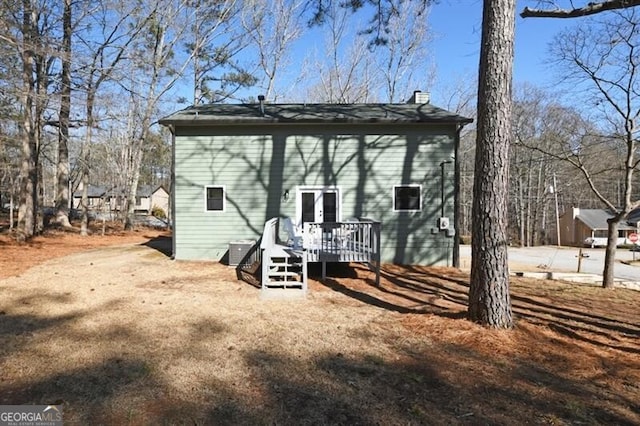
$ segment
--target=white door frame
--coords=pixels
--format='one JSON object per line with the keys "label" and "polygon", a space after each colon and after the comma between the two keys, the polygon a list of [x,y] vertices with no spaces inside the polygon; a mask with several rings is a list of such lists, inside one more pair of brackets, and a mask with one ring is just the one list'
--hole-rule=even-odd
{"label": "white door frame", "polygon": [[[321,195],[328,192],[336,194],[337,208],[336,220],[341,223],[342,219],[342,192],[340,186],[324,186],[312,185],[306,186],[296,186],[296,210],[295,223],[301,228],[303,228],[302,217],[302,192],[313,192],[319,195],[316,201],[316,222],[323,222],[323,213],[320,209],[322,208],[321,199],[322,199]],[[319,215],[322,220],[318,220],[318,215]]]}

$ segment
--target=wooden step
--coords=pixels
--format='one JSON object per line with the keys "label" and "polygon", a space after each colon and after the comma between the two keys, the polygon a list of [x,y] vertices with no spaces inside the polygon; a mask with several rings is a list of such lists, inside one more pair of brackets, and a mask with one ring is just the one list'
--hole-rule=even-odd
{"label": "wooden step", "polygon": [[275,271],[273,272],[269,272],[269,277],[297,277],[302,275],[301,272],[287,271]]}
{"label": "wooden step", "polygon": [[263,291],[288,292],[306,294],[307,286],[306,273],[306,264],[307,260],[305,251],[301,249],[295,249],[291,247],[276,244],[264,249],[262,262],[262,287]]}
{"label": "wooden step", "polygon": [[276,263],[302,263],[303,259],[295,257],[287,258],[282,258],[274,256],[271,256],[270,261]]}
{"label": "wooden step", "polygon": [[300,263],[292,263],[270,262],[269,265],[270,268],[277,267],[281,267],[298,268],[302,266],[302,264]]}
{"label": "wooden step", "polygon": [[274,285],[270,285],[262,289],[265,290],[272,290],[293,291],[299,291],[303,290],[302,284],[301,282],[295,283],[287,283],[284,285],[282,285],[286,283],[282,282],[280,283],[275,283]]}
{"label": "wooden step", "polygon": [[304,254],[303,250],[294,249],[288,246],[279,245],[275,245],[270,249],[270,253],[272,258],[289,258],[294,257],[301,258]]}

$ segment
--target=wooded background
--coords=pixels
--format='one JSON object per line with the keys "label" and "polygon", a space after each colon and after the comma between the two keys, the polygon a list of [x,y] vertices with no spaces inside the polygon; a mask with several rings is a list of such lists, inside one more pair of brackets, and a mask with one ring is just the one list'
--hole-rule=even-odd
{"label": "wooded background", "polygon": [[[82,1],[25,0],[21,2],[2,0],[0,31],[0,208],[17,207],[17,229],[25,238],[43,230],[43,207],[55,207],[54,220],[67,225],[70,194],[83,184],[103,186],[131,201],[141,185],[170,187],[170,136],[155,123],[160,117],[190,104],[208,102],[253,102],[260,93],[270,102],[328,102],[333,103],[404,102],[415,89],[431,90],[436,76],[429,52],[432,35],[429,24],[429,2],[403,2],[382,26],[368,20],[372,11],[364,7],[358,13],[332,2],[311,4],[297,0],[191,1],[168,0],[127,2],[118,0]],[[515,86],[512,125],[514,137],[509,158],[508,232],[511,244],[531,245],[555,242],[555,216],[573,207],[594,208],[623,205],[625,198],[625,174],[630,146],[624,142],[628,124],[638,116],[638,16],[632,9],[570,25],[549,48],[549,67],[561,76],[554,91],[525,84]],[[472,124],[463,131],[461,154],[461,234],[471,234],[473,172],[476,135]],[[477,83],[466,79],[449,88],[443,108],[475,118]],[[320,27],[323,41],[302,51],[296,43]],[[120,218],[131,226],[132,202]],[[632,199],[640,199],[637,183],[632,190]],[[567,103],[567,91],[574,93]]]}

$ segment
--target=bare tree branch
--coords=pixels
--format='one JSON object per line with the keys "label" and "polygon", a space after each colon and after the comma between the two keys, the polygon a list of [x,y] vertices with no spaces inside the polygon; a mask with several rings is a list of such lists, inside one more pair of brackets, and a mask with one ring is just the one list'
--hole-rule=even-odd
{"label": "bare tree branch", "polygon": [[609,1],[595,2],[590,2],[585,5],[587,6],[567,9],[532,9],[526,6],[520,14],[521,18],[527,18],[531,17],[538,18],[577,18],[592,15],[611,10],[623,9],[640,5],[640,0],[607,0]]}

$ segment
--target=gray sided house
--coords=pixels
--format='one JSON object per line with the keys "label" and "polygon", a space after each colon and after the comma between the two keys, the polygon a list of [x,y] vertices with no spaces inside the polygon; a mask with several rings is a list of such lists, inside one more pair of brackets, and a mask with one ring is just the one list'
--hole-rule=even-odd
{"label": "gray sided house", "polygon": [[255,104],[214,104],[187,108],[161,120],[173,133],[174,187],[172,191],[174,227],[173,251],[175,259],[223,259],[232,241],[261,238],[267,220],[277,217],[288,217],[290,226],[302,232],[309,223],[349,223],[365,217],[380,222],[380,261],[406,264],[451,265],[454,250],[456,155],[461,127],[473,121],[428,104],[270,104],[262,102]]}

